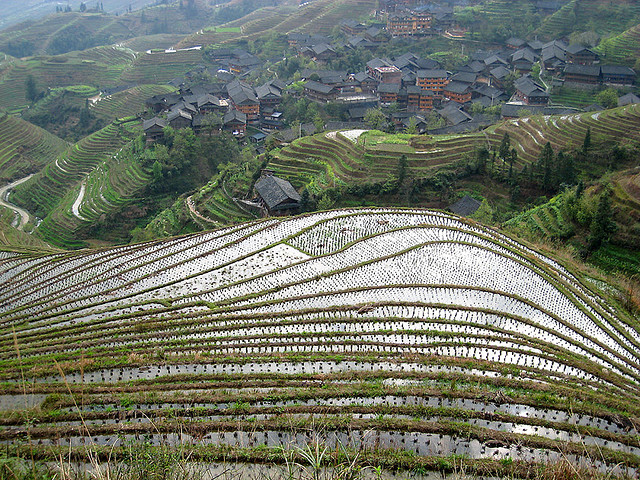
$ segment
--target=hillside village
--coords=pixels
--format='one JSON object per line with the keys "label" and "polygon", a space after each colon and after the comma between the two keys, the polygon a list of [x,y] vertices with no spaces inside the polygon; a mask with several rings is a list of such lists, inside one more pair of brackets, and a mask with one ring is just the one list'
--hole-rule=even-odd
{"label": "hillside village", "polygon": [[[243,140],[249,129],[253,142],[262,143],[269,134],[282,141],[289,141],[303,133],[312,134],[319,129],[360,128],[372,125],[364,122],[368,112],[376,108],[383,112],[385,129],[399,132],[410,131],[414,133],[456,133],[482,128],[501,118],[505,119],[534,114],[562,114],[600,110],[606,107],[596,103],[579,108],[552,101],[551,91],[562,87],[581,91],[611,88],[620,90],[619,105],[638,103],[640,99],[632,93],[624,94],[634,87],[637,74],[630,66],[605,63],[593,49],[581,44],[571,44],[564,38],[544,42],[534,39],[509,38],[502,46],[469,53],[467,62],[449,71],[439,62],[410,51],[392,58],[371,58],[360,72],[321,68],[348,51],[373,52],[381,45],[399,37],[412,42],[427,37],[464,35],[465,31],[454,19],[453,8],[435,4],[422,4],[416,7],[401,2],[387,1],[380,7],[388,22],[365,25],[348,19],[339,25],[343,40],[337,41],[328,36],[308,33],[289,33],[286,40],[294,55],[312,61],[318,68],[302,68],[297,79],[277,78],[260,85],[252,85],[244,80],[262,69],[263,60],[243,49],[212,49],[206,53],[215,66],[200,68],[170,82],[179,92],[148,99],[147,106],[158,116],[146,119],[143,128],[149,141],[158,140],[165,125],[175,128],[191,127],[195,132],[210,131],[212,125]],[[291,124],[279,108],[284,94],[311,100],[320,105],[335,104],[343,113],[340,118],[327,118],[324,123],[306,123],[296,129],[287,128]],[[213,79],[212,83],[194,84],[188,79],[205,71]],[[560,7],[557,2],[538,2],[538,8],[546,13]]]}

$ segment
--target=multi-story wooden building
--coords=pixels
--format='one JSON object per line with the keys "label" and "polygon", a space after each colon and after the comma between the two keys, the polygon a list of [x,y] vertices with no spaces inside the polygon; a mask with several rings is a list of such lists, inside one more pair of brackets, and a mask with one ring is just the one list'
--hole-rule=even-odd
{"label": "multi-story wooden building", "polygon": [[418,70],[416,74],[416,85],[422,89],[432,91],[436,97],[442,97],[443,92],[449,81],[448,73],[444,70],[440,69],[434,69],[432,70]]}
{"label": "multi-story wooden building", "polygon": [[394,37],[422,36],[431,33],[432,15],[428,13],[405,12],[407,13],[392,14],[388,16],[387,25],[387,32]]}
{"label": "multi-story wooden building", "polygon": [[592,65],[598,61],[599,57],[596,53],[589,49],[581,45],[570,45],[566,51],[566,62],[569,63],[584,65]]}
{"label": "multi-story wooden building", "polygon": [[443,93],[444,97],[450,100],[454,101],[458,103],[465,103],[471,101],[472,94],[470,89],[470,85],[466,83],[458,82],[451,82],[444,88]]}

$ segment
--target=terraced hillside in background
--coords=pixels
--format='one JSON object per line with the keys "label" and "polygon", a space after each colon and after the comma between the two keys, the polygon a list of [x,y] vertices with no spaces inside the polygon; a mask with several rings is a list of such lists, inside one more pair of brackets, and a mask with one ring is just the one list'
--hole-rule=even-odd
{"label": "terraced hillside in background", "polygon": [[640,330],[637,319],[620,307],[614,286],[588,281],[569,268],[492,229],[441,212],[424,210],[365,209],[331,211],[284,219],[268,219],[194,235],[117,248],[50,254],[0,252],[0,376],[4,411],[0,435],[10,451],[27,448],[17,440],[29,438],[35,455],[51,458],[105,448],[112,460],[135,445],[180,447],[190,458],[229,462],[299,462],[318,445],[329,460],[412,470],[459,468],[489,476],[525,476],[558,460],[611,475],[636,475],[640,466],[639,414],[640,374]]}
{"label": "terraced hillside in background", "polygon": [[167,85],[140,85],[123,91],[101,97],[94,103],[90,105],[91,110],[97,115],[112,120],[133,115],[139,114],[146,111],[145,101],[155,95],[167,94],[176,90],[174,87]]}
{"label": "terraced hillside in background", "polygon": [[534,32],[544,39],[555,39],[577,32],[594,31],[603,37],[609,34],[618,34],[636,24],[640,23],[640,6],[634,0],[621,0],[614,2],[607,0],[569,0],[561,9],[544,19],[541,26]]}
{"label": "terraced hillside in background", "polygon": [[[280,10],[264,8],[250,14],[238,20],[220,26],[215,29],[207,29],[186,37],[178,45],[184,47],[207,44],[221,44],[242,39],[250,40],[267,33],[274,32],[285,34],[292,32],[311,32],[321,34],[329,34],[334,27],[346,19],[357,19],[361,16],[370,14],[375,8],[375,3],[371,0],[317,0],[303,4],[285,17]],[[241,28],[241,35],[233,32],[232,28]]]}
{"label": "terraced hillside in background", "polygon": [[530,0],[517,0],[513,1],[505,0],[491,0],[484,2],[477,7],[479,12],[483,13],[490,23],[503,22],[516,18],[524,18],[527,14],[532,14],[536,12],[536,4]]}
{"label": "terraced hillside in background", "polygon": [[[44,2],[40,0],[4,0],[0,6],[0,28],[12,26],[20,22],[25,22],[12,28],[23,30],[27,26],[40,22],[42,18],[55,12],[56,3],[49,2]],[[121,14],[125,12],[130,8],[136,10],[152,3],[152,0],[112,0],[105,6],[103,5],[105,12],[113,14],[117,13]],[[64,4],[71,6],[75,12],[68,12],[64,14],[72,18],[79,9],[81,0],[73,0]]]}
{"label": "terraced hillside in background", "polygon": [[136,35],[137,31],[133,16],[116,16],[92,13],[81,13],[76,11],[63,14],[51,15],[38,20],[28,22],[0,31],[0,51],[16,56],[23,57],[37,55],[60,54],[62,45],[59,40],[63,38],[68,39],[71,32],[76,33],[86,32],[110,44]]}
{"label": "terraced hillside in background", "polygon": [[137,163],[126,159],[122,159],[117,155],[121,148],[138,133],[140,124],[138,120],[116,121],[99,131],[83,139],[48,164],[28,181],[18,186],[12,196],[12,201],[24,207],[32,213],[44,219],[37,229],[37,233],[52,245],[66,247],[78,247],[84,245],[77,236],[77,231],[81,228],[95,223],[102,215],[114,212],[148,182],[148,176]]}
{"label": "terraced hillside in background", "polygon": [[[209,25],[213,11],[209,2],[204,0],[195,0],[197,15],[191,15],[176,2],[163,3],[145,0],[146,8],[131,13],[120,11],[120,15],[90,12],[80,13],[76,7],[74,12],[53,14],[55,10],[55,3],[49,7],[51,15],[35,20],[25,22],[0,31],[0,51],[18,57],[24,57],[36,55],[55,55],[96,46],[116,44],[136,37],[157,34],[189,34]],[[106,11],[112,13],[117,5],[112,0],[104,6]],[[140,7],[140,2],[127,2],[115,0],[119,3],[126,3],[125,9],[130,6],[135,7],[135,3]],[[159,44],[148,48],[160,48]]]}
{"label": "terraced hillside in background", "polygon": [[0,107],[16,112],[26,109],[29,103],[25,97],[25,82],[30,74],[34,77],[38,91],[44,91],[48,88],[86,85],[99,88],[118,85],[122,82],[120,78],[125,70],[133,65],[136,55],[132,50],[123,47],[105,46],[78,52],[49,57],[34,57],[23,60],[13,60],[0,74]]}
{"label": "terraced hillside in background", "polygon": [[631,28],[618,35],[604,40],[599,44],[595,50],[603,57],[606,63],[617,64],[625,64],[634,66],[636,61],[640,56],[640,25],[636,25]]}
{"label": "terraced hillside in background", "polygon": [[66,142],[44,130],[19,118],[4,113],[0,115],[0,182],[5,183],[9,180],[15,180],[26,175],[37,171],[62,152],[68,146]]}
{"label": "terraced hillside in background", "polygon": [[295,140],[289,145],[274,151],[269,166],[277,174],[289,179],[295,187],[302,187],[311,184],[320,188],[342,183],[383,182],[396,172],[401,155],[406,155],[409,169],[415,177],[427,176],[440,167],[454,163],[481,146],[497,151],[505,133],[509,134],[512,144],[518,151],[518,160],[514,165],[518,170],[537,160],[542,147],[549,141],[555,151],[573,148],[583,140],[589,127],[595,141],[608,141],[632,144],[640,141],[640,106],[628,106],[600,112],[557,116],[536,116],[505,121],[494,125],[481,132],[449,136],[435,135],[431,136],[389,135],[379,132],[369,132],[357,139],[350,139],[345,136],[348,132],[324,133]]}
{"label": "terraced hillside in background", "polygon": [[504,223],[506,229],[522,238],[527,238],[533,241],[566,242],[575,247],[585,244],[589,234],[589,224],[580,223],[581,217],[576,215],[577,211],[594,212],[600,195],[610,191],[611,218],[615,223],[615,229],[608,243],[590,255],[589,262],[609,272],[625,274],[633,278],[640,269],[640,167],[635,167],[608,176],[588,188],[580,198],[576,198],[576,190],[565,190],[546,203],[525,211]]}

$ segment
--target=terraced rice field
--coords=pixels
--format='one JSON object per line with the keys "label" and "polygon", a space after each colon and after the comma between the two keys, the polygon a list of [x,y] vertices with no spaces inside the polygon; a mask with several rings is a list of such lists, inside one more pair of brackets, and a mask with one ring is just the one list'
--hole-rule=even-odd
{"label": "terraced rice field", "polygon": [[398,160],[404,153],[407,157],[409,170],[416,176],[427,176],[440,166],[458,161],[466,154],[472,154],[477,147],[485,146],[497,152],[504,133],[509,133],[512,144],[517,150],[519,156],[515,165],[520,169],[528,164],[536,162],[543,146],[549,141],[556,151],[575,146],[575,139],[583,139],[589,127],[594,138],[618,141],[624,143],[640,140],[640,107],[628,106],[600,112],[558,116],[536,116],[506,121],[492,126],[481,132],[449,137],[432,136],[416,137],[405,144],[391,143],[364,144],[361,140],[356,143],[339,133],[321,134],[296,140],[276,152],[269,165],[277,174],[286,177],[296,187],[307,186],[311,181],[325,187],[337,182],[384,182],[397,171]]}
{"label": "terraced rice field", "polygon": [[578,29],[591,29],[602,36],[612,33],[617,34],[630,27],[640,19],[640,5],[631,0],[621,0],[617,2],[612,2],[600,0],[571,0],[555,13],[545,18],[535,33],[545,39],[559,38]]}
{"label": "terraced rice field", "polygon": [[[179,47],[208,44],[223,44],[229,42],[234,42],[240,39],[252,39],[269,32],[273,31],[284,34],[296,31],[312,32],[322,34],[327,34],[345,18],[357,18],[358,16],[371,13],[375,8],[375,2],[368,0],[315,0],[293,10],[287,15],[283,15],[283,9],[262,8],[239,19],[220,26],[216,31],[205,29],[193,35],[187,37],[179,43]],[[242,34],[224,31],[225,27],[233,28],[240,27]]]}
{"label": "terraced rice field", "polygon": [[107,32],[114,42],[137,35],[133,18],[125,16],[116,16],[96,14],[84,14],[77,12],[69,12],[63,15],[53,15],[34,21],[14,26],[0,32],[0,51],[9,42],[33,44],[34,50],[33,55],[40,55],[54,53],[51,49],[51,44],[57,33],[70,29],[79,32],[87,31],[96,34]]}
{"label": "terraced rice field", "polygon": [[[12,200],[44,218],[38,229],[38,233],[52,245],[70,247],[82,245],[74,234],[80,226],[87,224],[85,220],[114,210],[123,201],[119,194],[126,190],[129,196],[137,190],[146,176],[137,166],[127,164],[119,167],[116,153],[133,137],[134,127],[140,123],[116,121],[103,129],[83,139],[54,160],[30,180],[16,188]],[[87,206],[80,205],[93,213],[79,216],[73,214],[72,207],[78,196],[82,183],[88,189]],[[121,187],[120,182],[126,182],[130,189]]]}
{"label": "terraced rice field", "polygon": [[72,54],[53,57],[35,57],[22,61],[17,60],[0,75],[0,107],[13,112],[18,112],[28,107],[28,102],[25,98],[25,82],[29,74],[34,76],[39,89],[78,85],[89,85],[95,87],[102,87],[120,84],[120,77],[126,68],[130,66],[134,59],[128,52],[123,56],[121,51],[108,47],[101,47],[101,49],[93,49],[86,54],[98,58],[98,52],[104,50],[113,52],[113,59],[104,61],[112,62],[126,59],[126,63],[105,63],[101,61],[81,58]]}
{"label": "terraced rice field", "polygon": [[202,50],[188,50],[186,51],[176,51],[172,53],[140,53],[136,58],[131,67],[122,73],[120,79],[123,83],[158,84],[166,83],[174,78],[182,75],[196,66],[202,64],[206,63]]}
{"label": "terraced rice field", "polygon": [[0,442],[14,444],[28,436],[40,456],[86,452],[86,446],[104,446],[113,455],[135,444],[180,446],[215,461],[232,458],[283,463],[289,452],[321,442],[331,451],[359,451],[365,461],[393,467],[436,468],[454,457],[487,474],[563,460],[616,475],[637,475],[640,459],[637,398],[640,393],[640,331],[637,320],[565,266],[494,230],[438,211],[390,209],[333,210],[287,219],[267,219],[204,233],[125,247],[53,254],[0,252],[0,365],[2,422]]}
{"label": "terraced rice field", "polygon": [[607,63],[618,64],[628,64],[633,66],[640,52],[640,25],[637,25],[619,35],[602,41],[595,50],[605,58]]}
{"label": "terraced rice field", "polygon": [[146,110],[145,101],[154,95],[165,94],[176,90],[175,88],[168,85],[141,85],[105,97],[101,97],[97,102],[91,105],[91,110],[99,116],[112,120],[130,115],[144,112]]}
{"label": "terraced rice field", "polygon": [[593,113],[584,113],[560,116],[539,116],[508,121],[486,130],[488,140],[493,149],[497,149],[505,131],[517,144],[520,166],[537,160],[540,151],[548,140],[556,152],[571,146],[575,147],[576,139],[584,139],[588,127],[594,135],[602,140],[617,141],[623,143],[632,143],[640,139],[640,109],[636,106],[629,106]]}
{"label": "terraced rice field", "polygon": [[480,11],[488,17],[491,22],[499,22],[525,16],[524,15],[535,13],[535,5],[527,0],[518,0],[514,1],[504,0],[492,0],[481,5]]}
{"label": "terraced rice field", "polygon": [[0,117],[0,182],[6,183],[10,179],[14,180],[36,171],[58,155],[68,146],[65,141],[34,125],[14,116],[5,114]]}

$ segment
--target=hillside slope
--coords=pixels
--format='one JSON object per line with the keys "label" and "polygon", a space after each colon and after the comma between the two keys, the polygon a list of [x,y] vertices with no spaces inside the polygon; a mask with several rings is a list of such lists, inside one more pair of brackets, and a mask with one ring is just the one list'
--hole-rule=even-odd
{"label": "hillside slope", "polygon": [[31,173],[35,173],[53,158],[60,154],[68,146],[65,141],[34,125],[21,119],[4,113],[0,115],[0,182],[4,183],[10,180],[14,180]]}
{"label": "hillside slope", "polygon": [[606,63],[617,64],[625,64],[633,66],[640,56],[640,25],[636,25],[616,36],[604,40],[599,44],[595,50],[603,57]]}
{"label": "hillside slope", "polygon": [[[12,442],[25,435],[20,413],[21,374],[40,409],[28,431],[42,456],[69,449],[82,455],[86,445],[108,445],[113,456],[141,441],[208,453],[210,460],[232,458],[242,450],[245,461],[285,461],[287,451],[318,441],[334,450],[363,448],[363,457],[393,467],[453,468],[439,463],[453,455],[464,455],[465,466],[493,474],[517,473],[529,461],[539,466],[561,460],[615,474],[634,474],[640,466],[640,445],[633,426],[638,426],[640,382],[640,331],[637,320],[622,309],[606,284],[601,292],[564,266],[489,228],[440,212],[424,210],[364,209],[330,211],[286,219],[267,219],[205,233],[144,244],[53,255],[0,253],[0,279],[5,287],[0,293],[0,388],[16,412],[5,417],[0,436]],[[66,388],[82,393],[82,402],[75,409]],[[81,417],[86,423],[82,430],[74,426]]]}
{"label": "hillside slope", "polygon": [[537,161],[543,147],[548,141],[555,151],[573,148],[581,142],[589,128],[594,139],[600,142],[617,142],[630,145],[640,141],[640,106],[635,105],[593,113],[583,113],[559,116],[536,116],[504,121],[491,126],[481,132],[457,135],[388,135],[381,132],[369,132],[355,141],[338,132],[324,133],[298,139],[280,149],[274,150],[269,165],[277,174],[286,177],[297,187],[310,185],[322,188],[338,184],[374,182],[384,182],[397,171],[399,159],[402,155],[406,156],[409,171],[416,177],[426,176],[471,154],[480,146],[497,151],[504,134],[508,133],[513,147],[517,149],[518,159],[514,165],[518,170]]}
{"label": "hillside slope", "polygon": [[84,245],[76,234],[81,227],[95,224],[101,215],[113,212],[119,208],[125,200],[135,194],[148,180],[148,174],[142,171],[140,166],[126,159],[120,160],[117,154],[139,131],[139,120],[115,121],[106,127],[91,135],[86,137],[49,163],[28,181],[17,187],[12,197],[12,201],[26,208],[31,213],[43,219],[36,232],[50,244],[63,247],[78,247]]}
{"label": "hillside slope", "polygon": [[613,33],[618,34],[636,24],[640,23],[640,6],[634,0],[621,0],[614,2],[606,0],[571,0],[559,10],[543,20],[542,25],[534,32],[545,39],[553,39],[563,37],[575,32],[594,31],[602,36]]}

